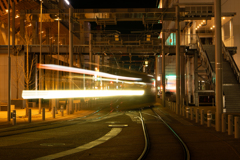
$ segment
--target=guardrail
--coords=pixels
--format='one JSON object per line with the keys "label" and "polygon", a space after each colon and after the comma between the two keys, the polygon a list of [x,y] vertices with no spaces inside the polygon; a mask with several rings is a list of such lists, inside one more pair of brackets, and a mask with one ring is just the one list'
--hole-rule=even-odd
{"label": "guardrail", "polygon": [[[199,108],[186,106],[185,105],[181,105],[180,108],[180,115],[181,115],[187,118],[191,118],[189,119],[193,121],[195,120],[195,123],[199,123],[202,125],[206,124],[208,128],[209,127],[214,127],[215,121],[215,114],[210,111],[212,110],[205,111],[203,108],[200,112]],[[221,116],[221,125],[222,131],[223,133],[228,132],[228,135],[233,135],[234,133],[234,138],[238,139],[239,137],[240,139],[240,118],[239,116],[229,115],[231,114],[227,115],[226,113],[223,113]],[[176,111],[176,102],[166,101],[167,107],[174,112]],[[228,116],[228,120],[227,118]]]}
{"label": "guardrail", "polygon": [[206,60],[208,68],[210,73],[211,85],[212,89],[215,89],[214,85],[213,78],[215,75],[215,74],[211,65],[209,58],[207,54],[203,48],[201,41],[198,35],[196,35],[196,41],[200,55],[202,58]]}
{"label": "guardrail", "polygon": [[238,82],[240,83],[240,73],[238,67],[235,62],[235,61],[232,56],[226,48],[223,42],[222,43],[222,50],[224,55],[224,59],[225,59],[230,63],[232,70],[233,68],[234,73],[237,77]]}

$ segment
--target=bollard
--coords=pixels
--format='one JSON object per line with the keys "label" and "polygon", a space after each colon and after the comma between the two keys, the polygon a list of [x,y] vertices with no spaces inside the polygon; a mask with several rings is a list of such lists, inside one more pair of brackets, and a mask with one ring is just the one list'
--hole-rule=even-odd
{"label": "bollard", "polygon": [[42,108],[42,119],[44,122],[45,118],[45,108]]}
{"label": "bollard", "polygon": [[226,132],[226,114],[224,112],[222,115],[222,132]]}
{"label": "bollard", "polygon": [[195,115],[196,113],[196,123],[199,123],[199,108],[197,108],[196,111]]}
{"label": "bollard", "polygon": [[191,108],[191,120],[194,120],[194,108]]}
{"label": "bollard", "polygon": [[28,122],[31,123],[31,109],[29,109],[28,112]]}
{"label": "bollard", "polygon": [[201,125],[204,125],[204,109],[202,109],[201,112],[201,123],[200,121]]}
{"label": "bollard", "polygon": [[212,114],[211,110],[208,110],[207,113],[207,127],[211,127],[212,115]]}
{"label": "bollard", "polygon": [[70,114],[69,110],[69,106],[70,105],[66,104],[66,111],[68,116]]}
{"label": "bollard", "polygon": [[189,117],[190,108],[188,106],[186,109],[186,118],[190,118]]}
{"label": "bollard", "polygon": [[13,110],[11,114],[12,118],[12,125],[16,125],[16,110]]}
{"label": "bollard", "polygon": [[61,105],[60,112],[61,112],[61,116],[64,116],[64,109],[63,105]]}
{"label": "bollard", "polygon": [[185,116],[185,106],[183,106],[182,111],[182,116],[186,117]]}
{"label": "bollard", "polygon": [[233,135],[233,115],[228,115],[228,135]]}
{"label": "bollard", "polygon": [[78,103],[75,103],[75,109],[77,113],[78,110]]}
{"label": "bollard", "polygon": [[240,121],[240,117],[236,117],[238,116],[234,117],[234,123],[235,133],[234,138],[238,139],[239,137],[240,139],[240,124],[239,126]]}
{"label": "bollard", "polygon": [[53,107],[52,113],[52,117],[55,118],[55,107]]}

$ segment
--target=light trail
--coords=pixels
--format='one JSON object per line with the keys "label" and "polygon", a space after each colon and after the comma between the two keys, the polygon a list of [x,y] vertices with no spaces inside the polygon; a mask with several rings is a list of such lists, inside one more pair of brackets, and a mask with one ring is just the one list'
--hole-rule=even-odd
{"label": "light trail", "polygon": [[94,97],[101,97],[120,96],[140,96],[144,94],[144,90],[41,90],[35,91],[27,90],[23,90],[22,95],[23,99],[37,99],[41,98],[45,99],[49,99],[68,98],[75,98]]}
{"label": "light trail", "polygon": [[51,64],[38,64],[38,68],[43,69],[54,70],[58,71],[62,71],[76,73],[92,75],[97,75],[97,76],[110,78],[126,80],[138,81],[142,80],[141,78],[131,77],[119,76],[115,75],[102,72],[100,72],[89,70],[77,68],[64,66],[57,65]]}

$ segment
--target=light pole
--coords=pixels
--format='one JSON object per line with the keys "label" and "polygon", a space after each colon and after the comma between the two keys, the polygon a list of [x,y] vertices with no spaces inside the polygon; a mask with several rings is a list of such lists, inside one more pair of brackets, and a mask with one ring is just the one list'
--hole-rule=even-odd
{"label": "light pole", "polygon": [[10,0],[8,0],[8,99],[7,114],[8,119],[9,123],[11,119],[10,115],[11,109],[10,106],[11,108],[11,85],[10,87],[11,83],[11,64],[10,49]]}
{"label": "light pole", "polygon": [[[41,0],[40,1],[40,51],[39,62],[41,65],[42,53],[42,5],[43,1]],[[41,72],[42,72],[40,68],[39,73],[39,90],[43,89],[42,88],[41,78],[42,78]],[[41,99],[39,99],[39,114],[41,114]]]}
{"label": "light pole", "polygon": [[[60,65],[59,60],[60,45],[60,19],[61,21],[59,14],[58,17],[54,20],[58,21],[58,42],[57,40],[58,44],[58,59],[57,64]],[[59,75],[59,71],[57,71],[57,90],[59,90],[59,80],[60,76]],[[56,104],[55,102],[56,106],[56,111],[59,107],[59,105],[57,99],[56,100]]]}

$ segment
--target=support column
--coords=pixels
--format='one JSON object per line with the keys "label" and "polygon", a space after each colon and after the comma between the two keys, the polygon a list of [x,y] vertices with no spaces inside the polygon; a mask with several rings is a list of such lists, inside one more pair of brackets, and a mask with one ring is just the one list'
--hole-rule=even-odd
{"label": "support column", "polygon": [[230,36],[231,46],[234,46],[234,41],[233,28],[233,17],[230,21],[230,25],[229,23],[230,27],[229,26],[230,29]]}
{"label": "support column", "polygon": [[199,106],[198,93],[198,56],[197,52],[195,53],[194,54],[194,97],[195,101],[194,99],[195,103],[195,106]]}
{"label": "support column", "polygon": [[[13,0],[12,5],[12,48],[16,47],[15,46],[15,3]],[[14,50],[13,51],[14,53]]]}
{"label": "support column", "polygon": [[[39,73],[39,90],[42,90],[43,88],[42,72],[42,71],[40,68]],[[39,62],[41,65],[42,61],[42,34],[40,34],[40,52],[39,56],[40,54],[39,58]],[[42,30],[42,5],[43,1],[39,2],[41,3],[40,8],[40,33]],[[39,99],[39,114],[41,114],[41,99]]]}
{"label": "support column", "polygon": [[[69,67],[72,67],[73,65],[73,35],[72,30],[73,26],[72,21],[71,19],[73,15],[72,8],[69,8]],[[73,102],[71,97],[69,100],[69,107],[70,113],[73,113]],[[70,71],[69,73],[69,90],[73,89],[72,86],[72,81],[71,77],[72,75]]]}
{"label": "support column", "polygon": [[158,55],[156,55],[155,58],[155,89],[156,93],[155,91],[156,103],[158,98],[157,95],[158,97],[158,83],[157,76],[158,78],[159,69],[158,65],[159,61]]}
{"label": "support column", "polygon": [[192,27],[193,25],[192,30],[193,32],[191,33],[194,33],[190,36],[192,36],[192,41],[190,42],[195,44],[196,42],[196,29],[194,28],[198,27],[196,25],[196,21],[194,19],[193,23]]}
{"label": "support column", "polygon": [[187,89],[188,93],[187,91],[188,97],[188,103],[192,103],[191,99],[192,95],[191,97],[192,93],[192,84],[191,86],[192,82],[191,67],[190,63],[191,65],[191,58],[188,57],[187,60]]}
{"label": "support column", "polygon": [[[163,86],[162,95],[162,106],[165,107],[165,34],[166,33],[162,32],[162,80],[161,78],[162,82],[162,88]],[[164,17],[162,14],[162,27],[163,25],[163,17]]]}
{"label": "support column", "polygon": [[221,131],[221,123],[220,121],[223,108],[223,99],[222,80],[222,46],[221,39],[222,41],[221,34],[221,0],[216,0],[214,1],[215,13],[215,53],[215,62],[216,80],[216,102],[216,112],[215,127],[216,131]]}
{"label": "support column", "polygon": [[179,6],[175,6],[176,14],[176,20],[175,24],[176,32],[176,114],[179,114],[180,97],[180,35],[179,18]]}
{"label": "support column", "polygon": [[33,39],[32,40],[33,44],[38,44],[39,40],[38,42],[38,35],[40,34],[41,37],[42,35],[41,31],[42,33],[42,29],[40,29],[40,33],[38,33],[38,16],[37,15],[33,15],[32,24],[33,28],[32,33],[32,37]]}
{"label": "support column", "polygon": [[91,34],[89,34],[89,70],[93,69],[92,68],[92,39],[93,35]]}
{"label": "support column", "polygon": [[80,21],[79,24],[80,22],[80,44],[85,44],[85,34],[84,21]]}
{"label": "support column", "polygon": [[24,44],[25,36],[25,21],[24,23],[25,18],[25,14],[21,12],[20,15],[20,36],[19,41],[20,43],[18,44]]}
{"label": "support column", "polygon": [[9,123],[11,120],[11,115],[10,117],[11,110],[10,106],[11,108],[11,64],[10,49],[10,1],[8,1],[8,89],[7,104],[7,118]]}
{"label": "support column", "polygon": [[180,92],[181,90],[180,100],[180,104],[181,106],[184,102],[185,100],[185,62],[186,64],[185,59],[184,53],[182,53],[180,58],[181,58],[180,66],[181,64],[180,68],[181,66],[180,70],[181,74],[180,84],[181,82]]}
{"label": "support column", "polygon": [[191,29],[192,28],[188,27],[187,36],[188,41],[187,39],[187,44],[188,46],[190,42],[191,44]]}

